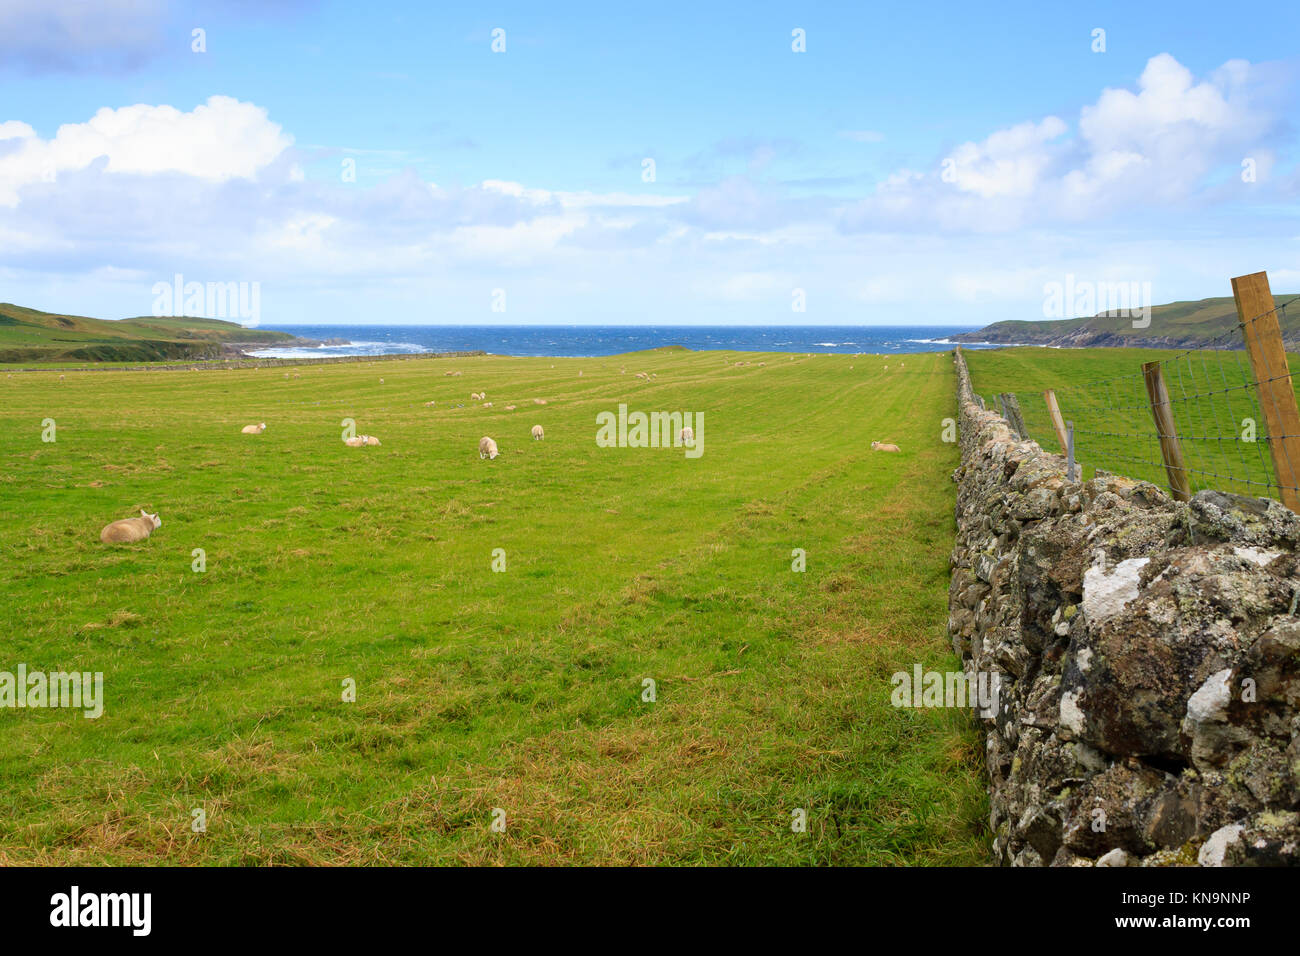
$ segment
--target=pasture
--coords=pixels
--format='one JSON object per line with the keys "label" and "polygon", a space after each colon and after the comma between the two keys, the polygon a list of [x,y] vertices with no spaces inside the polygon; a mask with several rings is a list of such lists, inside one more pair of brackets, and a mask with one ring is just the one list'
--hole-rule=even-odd
{"label": "pasture", "polygon": [[[945,634],[957,446],[940,441],[942,419],[956,414],[951,355],[817,356],[666,350],[592,359],[476,357],[234,370],[0,372],[0,600],[5,630],[0,670],[104,672],[103,716],[90,720],[75,710],[0,708],[0,864],[982,864],[988,855],[980,747],[969,711],[892,708],[890,674],[913,669],[958,670]],[[691,460],[679,449],[597,447],[596,416],[622,403],[634,410],[704,412],[703,454]],[[101,526],[144,510],[161,514],[162,526],[138,544],[101,545]],[[342,444],[343,418],[383,444],[353,449]],[[495,438],[501,456],[479,460],[480,437]],[[872,453],[871,440],[898,443],[900,454]],[[794,810],[807,810],[807,833],[791,832]],[[792,549],[806,551],[806,571],[792,571]],[[993,376],[972,356],[977,383]]]}
{"label": "pasture", "polygon": [[[1052,453],[1061,453],[1042,394],[1046,388],[1054,388],[1063,419],[1074,422],[1076,459],[1083,465],[1083,478],[1092,478],[1097,467],[1169,488],[1142,372],[1143,363],[1160,361],[1193,493],[1208,488],[1256,496],[1278,497],[1264,426],[1247,354],[1239,350],[1062,349],[1025,347],[990,351],[963,350],[975,392],[983,394],[987,407],[997,411],[996,393],[1016,392],[1030,438]],[[1289,355],[1290,370],[1295,380],[1296,356]]]}

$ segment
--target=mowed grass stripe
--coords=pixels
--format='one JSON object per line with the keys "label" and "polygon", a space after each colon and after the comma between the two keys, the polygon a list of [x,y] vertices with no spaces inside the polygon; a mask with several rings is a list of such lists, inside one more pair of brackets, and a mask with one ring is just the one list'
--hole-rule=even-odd
{"label": "mowed grass stripe", "polygon": [[[32,416],[61,418],[58,444],[0,451],[5,497],[6,604],[17,626],[13,657],[33,667],[105,670],[108,702],[99,722],[60,711],[1,711],[0,850],[9,861],[234,863],[491,862],[982,862],[982,791],[967,717],[890,708],[888,674],[917,662],[953,667],[943,636],[955,449],[936,440],[953,401],[950,358],[912,355],[898,375],[892,357],[797,357],[664,351],[590,360],[492,358],[304,368],[298,380],[270,370],[229,372],[14,376],[1,420],[11,431],[32,432]],[[636,409],[705,411],[705,455],[687,462],[680,451],[596,448],[594,415],[622,401]],[[165,524],[149,542],[112,551],[97,543],[98,526],[136,504],[161,511]],[[342,449],[338,421],[345,411],[385,443],[378,449]],[[497,437],[504,456],[491,464],[476,459],[480,434]],[[791,834],[789,811],[808,809],[811,834]],[[207,809],[209,833],[188,832],[190,808]],[[873,437],[900,442],[898,457],[868,452]],[[341,677],[358,680],[358,703],[339,703]],[[487,831],[493,806],[508,811],[507,834]],[[809,572],[790,572],[790,548],[807,548]],[[506,548],[508,572],[490,572],[491,548]],[[206,548],[208,572],[190,572],[192,547]],[[659,680],[658,702],[641,703],[643,678]],[[265,436],[238,436],[239,424],[268,420]],[[484,389],[494,408],[470,407],[468,393]],[[546,425],[546,442],[526,440],[533,420]]]}

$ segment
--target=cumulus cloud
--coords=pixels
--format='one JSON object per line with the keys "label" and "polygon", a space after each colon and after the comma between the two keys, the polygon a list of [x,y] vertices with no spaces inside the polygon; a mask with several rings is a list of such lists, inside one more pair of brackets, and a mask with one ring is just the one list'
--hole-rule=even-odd
{"label": "cumulus cloud", "polygon": [[21,186],[54,180],[61,173],[83,169],[102,157],[106,172],[146,174],[175,172],[216,183],[237,177],[250,178],[274,161],[293,143],[259,106],[217,95],[188,113],[169,106],[135,105],[118,109],[102,108],[88,122],[62,125],[51,140],[40,139],[26,123],[10,121],[0,125],[0,141],[18,141],[17,146],[0,153],[0,204],[16,206]]}
{"label": "cumulus cloud", "polygon": [[879,184],[874,195],[845,209],[839,223],[846,232],[899,228],[938,228],[971,231],[1003,231],[1031,225],[1098,221],[1139,208],[1220,198],[1213,177],[1217,170],[1238,169],[1244,156],[1256,154],[1268,172],[1272,156],[1267,144],[1282,131],[1281,115],[1269,108],[1271,79],[1266,70],[1235,59],[1199,81],[1169,53],[1150,58],[1134,89],[1105,89],[1094,103],[1082,108],[1073,128],[1058,115],[1024,122],[954,147],[932,171],[900,170]]}

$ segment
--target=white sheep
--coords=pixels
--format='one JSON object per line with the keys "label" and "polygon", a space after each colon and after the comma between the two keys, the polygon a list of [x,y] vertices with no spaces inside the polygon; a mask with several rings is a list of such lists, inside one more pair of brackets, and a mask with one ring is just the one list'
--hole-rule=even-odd
{"label": "white sheep", "polygon": [[678,439],[678,445],[684,444],[693,443],[695,439],[694,433],[692,427],[685,427],[679,432]]}
{"label": "white sheep", "polygon": [[367,436],[362,435],[360,436],[354,436],[343,440],[345,445],[349,447],[361,447],[367,444],[366,440]]}
{"label": "white sheep", "polygon": [[100,540],[104,543],[126,543],[138,541],[148,538],[156,528],[160,527],[162,522],[157,514],[150,515],[142,509],[141,517],[122,519],[106,525],[101,531]]}
{"label": "white sheep", "polygon": [[365,445],[374,446],[380,446],[381,442],[377,437],[373,436],[363,435],[362,438]]}
{"label": "white sheep", "polygon": [[479,446],[479,455],[480,459],[495,459],[500,454],[496,443],[492,438],[485,436],[480,439]]}
{"label": "white sheep", "polygon": [[517,406],[512,404],[510,405],[505,406],[506,411],[507,410],[515,410]]}
{"label": "white sheep", "polygon": [[489,408],[493,407],[493,403],[491,402],[484,402],[482,407]]}
{"label": "white sheep", "polygon": [[900,448],[896,444],[888,443],[883,443],[876,441],[872,441],[871,446],[872,450],[886,452],[900,452]]}
{"label": "white sheep", "polygon": [[548,400],[540,398],[534,398],[534,403],[538,405],[546,405]]}
{"label": "white sheep", "polygon": [[531,435],[534,440],[544,440],[544,430],[542,425],[538,424],[531,427]]}
{"label": "white sheep", "polygon": [[259,423],[260,424],[244,426],[241,430],[241,434],[260,434],[266,429],[266,422]]}

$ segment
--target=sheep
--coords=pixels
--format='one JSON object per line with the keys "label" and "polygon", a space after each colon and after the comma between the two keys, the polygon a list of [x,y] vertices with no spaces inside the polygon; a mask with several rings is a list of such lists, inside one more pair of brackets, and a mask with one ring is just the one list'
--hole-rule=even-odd
{"label": "sheep", "polygon": [[493,403],[491,402],[484,402],[482,407],[489,408],[493,407]]}
{"label": "sheep", "polygon": [[494,459],[499,456],[499,451],[496,442],[490,437],[485,436],[480,439],[479,446],[479,455],[480,459]]}
{"label": "sheep", "polygon": [[141,509],[141,517],[122,519],[108,524],[101,530],[100,539],[102,543],[126,543],[138,541],[148,538],[156,528],[160,527],[162,522],[156,513],[152,515]]}
{"label": "sheep", "polygon": [[531,427],[531,435],[534,440],[544,440],[544,430],[542,425],[538,424]]}
{"label": "sheep", "polygon": [[246,434],[260,434],[266,429],[266,423],[264,422],[254,425],[249,425],[245,426],[241,429],[241,433]]}
{"label": "sheep", "polygon": [[366,440],[367,436],[361,435],[363,436],[354,436],[343,440],[345,445],[349,447],[361,447],[367,444]]}
{"label": "sheep", "polygon": [[547,400],[539,398],[534,398],[534,403],[538,405],[547,405]]}
{"label": "sheep", "polygon": [[888,443],[883,443],[876,441],[872,441],[871,446],[872,450],[886,452],[900,452],[900,448],[896,444]]}
{"label": "sheep", "polygon": [[679,432],[678,439],[678,445],[693,443],[695,439],[692,427],[685,427]]}
{"label": "sheep", "polygon": [[363,435],[362,437],[366,445],[375,446],[380,446],[381,444],[380,440],[374,436]]}
{"label": "sheep", "polygon": [[507,410],[515,410],[517,406],[512,404],[510,405],[505,406],[506,411]]}
{"label": "sheep", "polygon": [[424,403],[425,408],[426,407],[434,406],[436,405],[436,401],[431,401]]}

